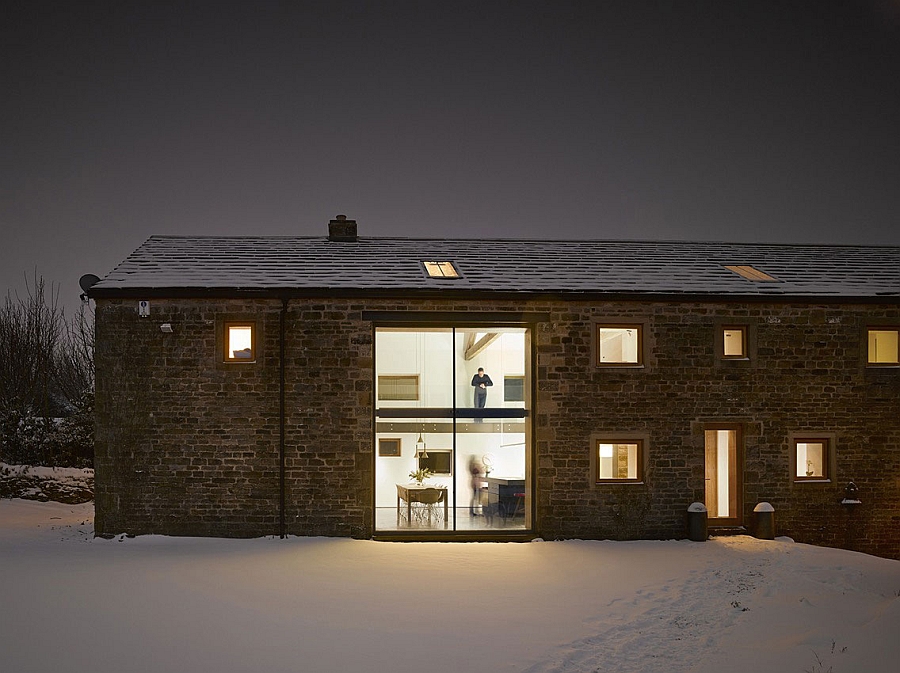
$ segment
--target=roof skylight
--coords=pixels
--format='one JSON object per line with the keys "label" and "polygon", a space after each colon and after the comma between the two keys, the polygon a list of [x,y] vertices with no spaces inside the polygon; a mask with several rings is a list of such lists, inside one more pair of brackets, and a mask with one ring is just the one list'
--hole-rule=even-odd
{"label": "roof skylight", "polygon": [[423,264],[429,277],[434,278],[458,278],[461,276],[452,261],[424,261]]}
{"label": "roof skylight", "polygon": [[779,282],[778,279],[771,276],[749,265],[724,265],[725,268],[739,275],[748,280],[759,282]]}

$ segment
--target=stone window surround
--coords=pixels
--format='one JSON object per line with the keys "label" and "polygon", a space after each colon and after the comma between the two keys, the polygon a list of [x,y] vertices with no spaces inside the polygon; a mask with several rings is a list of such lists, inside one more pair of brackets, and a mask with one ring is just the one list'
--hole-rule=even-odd
{"label": "stone window surround", "polygon": [[870,363],[868,360],[868,339],[870,330],[890,330],[894,329],[900,331],[900,322],[896,319],[874,319],[865,322],[860,331],[860,357],[863,368],[870,370],[900,369],[900,364],[890,363]]}
{"label": "stone window surround", "polygon": [[[216,316],[215,322],[216,348],[214,355],[214,361],[217,369],[234,370],[235,366],[261,366],[263,355],[264,334],[263,321],[259,313],[246,312],[248,313],[227,313]],[[252,325],[254,332],[254,358],[247,360],[225,360],[226,331],[227,326],[236,324]]]}
{"label": "stone window surround", "polygon": [[[836,433],[830,432],[807,431],[789,432],[789,460],[790,464],[789,473],[791,481],[794,485],[805,484],[829,484],[837,481],[836,476],[836,462],[837,446]],[[825,454],[825,477],[797,477],[797,443],[821,441],[826,444]]]}
{"label": "stone window surround", "polygon": [[[589,467],[588,480],[591,488],[602,488],[610,486],[631,485],[644,485],[649,466],[650,441],[648,432],[617,432],[595,432],[590,435],[589,446]],[[599,469],[597,448],[600,443],[638,443],[638,479],[610,479],[598,480]]]}
{"label": "stone window surround", "polygon": [[747,359],[747,330],[746,326],[739,326],[730,325],[722,327],[721,332],[726,347],[724,351],[727,351],[729,336],[739,335],[740,344],[737,352],[723,352],[723,358],[730,359]]}
{"label": "stone window surround", "polygon": [[[595,317],[591,319],[591,357],[594,368],[603,370],[610,369],[632,369],[645,370],[649,368],[650,340],[650,317],[636,316],[631,315],[619,317],[612,315],[605,315],[601,317]],[[619,362],[611,363],[600,363],[599,331],[600,327],[617,327],[621,328],[634,327],[639,329],[638,358],[638,363]]]}
{"label": "stone window surround", "polygon": [[[713,321],[714,329],[713,341],[716,365],[720,367],[737,368],[755,368],[758,362],[757,349],[757,326],[756,321],[744,318],[724,318],[717,318]],[[745,344],[746,352],[744,357],[725,357],[724,352],[724,331],[728,328],[743,328],[745,332]]]}

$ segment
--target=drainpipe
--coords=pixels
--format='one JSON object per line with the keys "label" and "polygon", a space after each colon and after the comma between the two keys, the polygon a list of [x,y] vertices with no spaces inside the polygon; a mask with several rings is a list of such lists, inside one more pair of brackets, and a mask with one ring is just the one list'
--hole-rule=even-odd
{"label": "drainpipe", "polygon": [[285,391],[286,387],[285,364],[285,342],[288,299],[282,297],[282,306],[280,315],[279,364],[279,373],[280,377],[279,386],[279,494],[280,498],[279,507],[279,528],[280,538],[284,539],[286,534],[285,513],[286,492],[285,471]]}

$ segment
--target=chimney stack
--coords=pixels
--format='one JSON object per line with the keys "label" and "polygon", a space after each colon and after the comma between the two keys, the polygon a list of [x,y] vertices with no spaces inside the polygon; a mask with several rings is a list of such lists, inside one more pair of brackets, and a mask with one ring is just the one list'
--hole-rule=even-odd
{"label": "chimney stack", "polygon": [[335,219],[329,221],[329,231],[328,240],[339,242],[354,242],[358,241],[357,228],[357,222],[354,220],[348,220],[345,215],[336,215]]}

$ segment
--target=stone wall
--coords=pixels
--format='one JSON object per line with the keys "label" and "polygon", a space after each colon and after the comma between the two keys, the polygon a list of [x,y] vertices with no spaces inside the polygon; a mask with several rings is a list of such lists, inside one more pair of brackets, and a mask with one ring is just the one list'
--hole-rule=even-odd
{"label": "stone wall", "polygon": [[[537,439],[540,529],[544,536],[607,538],[633,537],[682,537],[684,511],[691,501],[704,501],[704,429],[710,424],[738,424],[743,432],[743,520],[752,527],[754,505],[766,500],[775,507],[777,532],[805,542],[845,547],[893,557],[900,556],[900,369],[872,369],[865,366],[864,328],[870,321],[898,319],[898,306],[855,306],[656,304],[639,305],[570,305],[537,330],[539,394]],[[586,439],[591,433],[622,432],[649,433],[648,473],[644,485],[586,483],[589,461]],[[648,358],[644,369],[591,369],[590,320],[611,318],[649,319]],[[832,480],[826,483],[794,483],[790,459],[792,434],[832,435],[837,449]],[[715,355],[715,326],[740,321],[753,327],[753,357],[749,363],[725,361]],[[846,484],[852,480],[859,486],[862,505],[852,509],[840,505]]]}
{"label": "stone wall", "polygon": [[[100,300],[96,312],[96,350],[95,529],[98,534],[147,533],[234,536],[266,535],[277,532],[279,407],[278,386],[279,301],[151,301],[150,317],[137,317],[137,301]],[[256,319],[260,330],[258,363],[226,365],[221,362],[223,320]],[[171,323],[174,333],[161,333],[160,323]]]}
{"label": "stone wall", "polygon": [[[744,452],[743,517],[751,525],[754,504],[766,500],[775,507],[777,532],[802,541],[850,548],[896,558],[900,553],[900,370],[866,368],[864,326],[875,320],[900,322],[898,305],[693,304],[526,301],[291,299],[286,317],[285,380],[286,529],[289,534],[370,537],[373,533],[373,325],[362,319],[362,311],[545,311],[551,319],[535,329],[535,532],[546,538],[683,538],[685,509],[692,501],[704,499],[704,430],[710,424],[740,424]],[[98,534],[141,533],[241,536],[277,534],[279,525],[279,372],[281,300],[153,300],[149,318],[137,316],[135,299],[97,301],[97,381],[96,524]],[[591,435],[625,432],[646,437],[647,471],[642,484],[594,484],[590,472]],[[592,326],[594,319],[644,323],[647,359],[643,368],[596,368],[593,364]],[[833,477],[829,483],[796,483],[791,475],[790,436],[805,433],[830,434],[836,447]],[[224,320],[256,320],[260,336],[255,364],[222,364],[222,327]],[[747,324],[751,361],[726,361],[716,355],[716,325]],[[861,504],[851,511],[839,503],[850,479],[859,486]],[[162,322],[172,323],[173,334],[160,332]]]}

